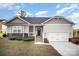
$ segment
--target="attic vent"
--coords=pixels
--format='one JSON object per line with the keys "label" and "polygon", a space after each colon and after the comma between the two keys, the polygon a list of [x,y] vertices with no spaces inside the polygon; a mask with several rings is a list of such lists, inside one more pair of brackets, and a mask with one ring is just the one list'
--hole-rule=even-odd
{"label": "attic vent", "polygon": [[26,12],[22,10],[20,10],[17,15],[22,16],[20,17],[25,17],[26,16]]}

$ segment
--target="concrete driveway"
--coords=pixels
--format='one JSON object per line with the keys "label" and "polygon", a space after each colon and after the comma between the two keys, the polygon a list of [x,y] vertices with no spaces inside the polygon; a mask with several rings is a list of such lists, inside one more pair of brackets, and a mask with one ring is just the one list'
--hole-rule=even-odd
{"label": "concrete driveway", "polygon": [[53,42],[51,41],[50,43],[52,47],[54,47],[61,55],[66,56],[79,56],[79,46],[74,44],[70,42],[63,42],[65,41],[61,42]]}

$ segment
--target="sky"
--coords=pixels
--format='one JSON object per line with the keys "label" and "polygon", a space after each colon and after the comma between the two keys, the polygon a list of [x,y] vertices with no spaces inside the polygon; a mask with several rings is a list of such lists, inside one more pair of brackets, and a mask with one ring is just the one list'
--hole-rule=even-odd
{"label": "sky", "polygon": [[0,3],[0,18],[4,19],[9,20],[15,16],[18,15],[20,10],[24,10],[26,12],[26,16],[29,17],[50,17],[59,16],[63,16],[71,21],[73,21],[75,23],[74,28],[79,28],[79,4],[77,3]]}

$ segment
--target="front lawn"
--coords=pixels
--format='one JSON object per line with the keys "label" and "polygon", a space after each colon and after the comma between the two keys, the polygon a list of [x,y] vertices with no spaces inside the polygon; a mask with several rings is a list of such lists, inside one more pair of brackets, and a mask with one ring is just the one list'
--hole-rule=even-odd
{"label": "front lawn", "polygon": [[2,38],[3,37],[3,33],[1,31],[0,33],[0,37]]}
{"label": "front lawn", "polygon": [[8,40],[0,39],[0,55],[3,56],[60,56],[60,54],[53,48],[49,45],[37,45],[33,43],[35,42],[31,41],[24,41],[20,40],[22,41],[14,40]]}

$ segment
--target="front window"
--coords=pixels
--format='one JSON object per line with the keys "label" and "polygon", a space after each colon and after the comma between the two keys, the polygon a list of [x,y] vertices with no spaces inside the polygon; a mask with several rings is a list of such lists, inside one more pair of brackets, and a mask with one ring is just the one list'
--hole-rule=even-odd
{"label": "front window", "polygon": [[22,30],[18,30],[18,33],[22,32],[20,31]]}
{"label": "front window", "polygon": [[29,26],[29,32],[33,32],[33,26]]}
{"label": "front window", "polygon": [[16,31],[18,30],[13,30],[14,33],[18,32]]}
{"label": "front window", "polygon": [[22,33],[22,26],[12,26],[12,29],[13,33]]}
{"label": "front window", "polygon": [[33,26],[29,26],[29,36],[32,36],[33,34]]}

